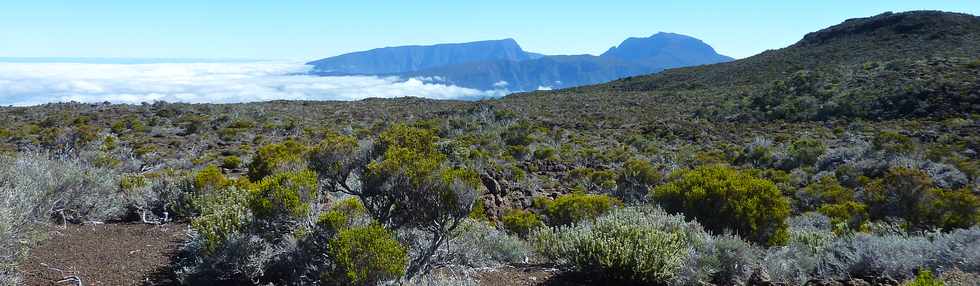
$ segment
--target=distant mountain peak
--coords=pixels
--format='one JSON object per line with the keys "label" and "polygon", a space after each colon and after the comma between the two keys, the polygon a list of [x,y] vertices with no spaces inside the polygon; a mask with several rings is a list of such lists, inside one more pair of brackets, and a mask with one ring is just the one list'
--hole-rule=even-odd
{"label": "distant mountain peak", "polygon": [[970,33],[980,18],[973,15],[938,11],[911,11],[898,13],[888,12],[871,17],[848,19],[841,23],[806,35],[795,45],[804,46],[821,45],[835,41],[856,38],[878,41],[898,40],[912,36],[923,36],[933,39],[939,39],[947,35],[960,35]]}
{"label": "distant mountain peak", "polygon": [[537,89],[541,87],[563,88],[604,82],[630,76],[654,73],[669,68],[717,63],[732,59],[718,54],[708,45],[697,39],[679,34],[660,32],[646,38],[631,38],[602,56],[585,55],[549,56],[524,51],[513,38],[475,42],[442,44],[422,46],[401,46],[375,49],[341,55],[310,62],[313,67],[311,74],[327,76],[346,75],[365,75],[398,76],[404,78],[426,78],[441,83],[486,90],[503,88],[520,91]]}
{"label": "distant mountain peak", "polygon": [[669,59],[679,62],[713,63],[723,61],[730,61],[732,58],[718,54],[711,46],[696,38],[682,34],[663,32],[659,32],[647,38],[632,37],[628,38],[619,45],[611,48],[600,56],[628,60],[634,60],[663,61]]}

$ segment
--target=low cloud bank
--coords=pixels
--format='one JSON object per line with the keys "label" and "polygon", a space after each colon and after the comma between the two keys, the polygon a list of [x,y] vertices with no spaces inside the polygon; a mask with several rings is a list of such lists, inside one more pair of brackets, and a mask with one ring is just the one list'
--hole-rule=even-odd
{"label": "low cloud bank", "polygon": [[480,99],[505,95],[505,90],[485,91],[433,83],[418,79],[385,78],[366,76],[322,77],[303,75],[310,67],[299,63],[254,62],[250,63],[173,63],[139,64],[49,63],[26,63],[0,62],[0,105],[31,105],[65,101],[93,102],[134,103],[158,101],[198,103],[227,103],[278,100],[357,100],[371,97],[378,98],[389,98],[410,96],[438,99]]}

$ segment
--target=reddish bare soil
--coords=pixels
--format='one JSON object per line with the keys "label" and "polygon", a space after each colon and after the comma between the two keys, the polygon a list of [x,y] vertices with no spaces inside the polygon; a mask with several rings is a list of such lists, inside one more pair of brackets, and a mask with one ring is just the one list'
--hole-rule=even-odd
{"label": "reddish bare soil", "polygon": [[[32,249],[29,257],[21,266],[20,270],[24,274],[26,285],[76,285],[68,282],[55,283],[67,276],[75,275],[82,279],[84,285],[154,285],[168,282],[164,275],[179,244],[185,237],[187,226],[182,224],[159,225],[131,224],[106,224],[102,225],[70,225],[66,228],[56,227],[49,229],[47,240]],[[62,273],[50,268],[61,269]]]}
{"label": "reddish bare soil", "polygon": [[[77,285],[72,283],[58,281],[70,276],[76,276],[82,279],[83,285],[174,285],[169,266],[180,244],[186,237],[187,224],[154,225],[136,224],[105,224],[101,225],[70,225],[66,228],[52,227],[48,230],[48,238],[32,249],[29,257],[20,267],[27,285]],[[488,286],[533,285],[591,285],[600,281],[592,281],[587,277],[571,277],[548,267],[528,265],[515,267],[508,266],[472,272],[472,278],[482,285]]]}
{"label": "reddish bare soil", "polygon": [[568,285],[572,286],[585,285],[603,285],[603,283],[593,283],[599,281],[591,281],[582,277],[574,277],[570,276],[550,267],[528,265],[516,267],[506,266],[493,269],[490,271],[483,271],[474,273],[473,277],[481,286],[535,286]]}

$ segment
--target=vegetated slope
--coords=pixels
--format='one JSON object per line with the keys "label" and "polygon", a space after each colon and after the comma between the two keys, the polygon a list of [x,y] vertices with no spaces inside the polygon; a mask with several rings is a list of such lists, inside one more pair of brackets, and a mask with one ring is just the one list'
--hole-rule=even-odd
{"label": "vegetated slope", "polygon": [[699,117],[730,120],[759,119],[816,120],[855,117],[873,119],[901,118],[911,116],[943,116],[977,112],[980,108],[980,92],[978,88],[980,61],[980,17],[964,14],[929,11],[887,13],[868,18],[852,19],[835,26],[806,35],[801,41],[786,48],[768,51],[745,59],[719,64],[668,70],[654,75],[627,78],[610,83],[558,91],[512,95],[503,100],[518,106],[529,106],[528,102],[540,101],[541,105],[529,105],[549,109],[560,108],[546,105],[553,103],[567,107],[561,110],[553,110],[552,114],[576,113],[578,101],[598,100],[607,105],[623,107],[603,116],[630,118],[647,117],[649,109],[662,110],[656,117]]}
{"label": "vegetated slope", "polygon": [[709,66],[678,69],[656,75],[626,79],[609,85],[614,88],[628,90],[645,90],[694,85],[733,85],[766,83],[772,80],[780,79],[797,71],[807,69],[832,68],[838,65],[861,64],[871,61],[886,61],[902,59],[924,59],[934,57],[977,57],[980,53],[980,18],[972,15],[931,11],[916,11],[900,13],[886,13],[867,18],[850,19],[842,23],[807,35],[797,43],[782,49],[767,51],[755,56],[733,62]]}
{"label": "vegetated slope", "polygon": [[503,39],[477,42],[444,44],[425,46],[404,46],[373,49],[368,51],[356,52],[309,62],[314,68],[313,73],[320,75],[382,74],[390,74],[415,71],[433,67],[489,60],[499,60],[518,61],[536,58],[535,54],[525,53],[513,39]]}
{"label": "vegetated slope", "polygon": [[[348,170],[363,170],[375,179],[399,178],[387,171],[425,170],[432,178],[405,178],[406,185],[467,172],[467,188],[456,182],[444,198],[473,198],[471,207],[414,207],[404,215],[458,209],[453,217],[476,220],[462,230],[435,265],[523,265],[531,252],[542,255],[566,272],[597,279],[622,278],[660,285],[665,278],[631,275],[650,272],[643,262],[671,260],[650,269],[693,284],[707,277],[719,285],[838,283],[845,284],[895,285],[924,268],[948,276],[957,268],[976,276],[977,207],[980,203],[980,115],[973,109],[978,64],[965,53],[943,54],[950,50],[972,48],[961,41],[942,42],[908,34],[922,45],[949,46],[947,50],[921,50],[922,55],[900,58],[877,48],[881,56],[835,60],[793,69],[771,58],[772,77],[741,83],[690,80],[646,89],[622,88],[631,81],[558,91],[520,94],[503,99],[467,102],[408,98],[334,102],[285,101],[233,104],[172,104],[162,102],[140,105],[62,103],[28,107],[0,107],[0,153],[11,154],[4,165],[12,183],[0,187],[34,185],[15,182],[55,181],[42,192],[69,196],[68,221],[140,220],[131,212],[145,210],[189,221],[198,233],[211,232],[209,219],[226,217],[187,208],[242,210],[256,214],[238,220],[249,225],[219,231],[232,235],[193,236],[172,264],[181,280],[251,278],[233,283],[335,277],[329,261],[307,260],[324,254],[323,249],[298,247],[332,235],[333,224],[370,221],[361,219],[320,220],[312,233],[300,229],[318,206],[301,193],[318,188],[317,175],[386,189],[392,182],[367,181]],[[763,55],[746,61],[671,72],[700,78],[767,58]],[[301,207],[269,211],[268,187],[280,186],[287,199],[298,198]],[[635,263],[604,266],[595,262],[595,246],[618,257],[654,258]],[[243,261],[258,271],[227,273],[222,261]],[[771,53],[811,53],[816,49],[832,50],[825,41],[814,47],[792,47]],[[675,214],[616,205],[621,203],[656,203]],[[679,191],[702,185],[711,187],[703,198],[681,195]],[[689,206],[717,205],[726,212],[706,213]],[[750,268],[721,270],[701,261]],[[269,176],[253,185],[243,179],[264,173]],[[685,237],[665,247],[638,247]],[[423,203],[441,200],[417,200],[414,192],[399,197]],[[947,233],[908,234],[941,227]],[[939,18],[961,19],[959,14],[930,14]],[[227,247],[217,252],[204,251],[209,244]],[[595,223],[556,227],[591,218]],[[905,24],[885,21],[877,30]],[[296,172],[293,168],[312,168],[319,174]],[[277,269],[297,269],[308,273],[280,273]],[[747,226],[740,221],[761,222],[762,228]],[[24,245],[8,237],[1,245]],[[814,249],[811,237],[826,242]],[[733,228],[741,236],[720,235]],[[635,80],[657,82],[659,75]],[[73,187],[90,181],[96,188]],[[31,194],[18,189],[0,194]],[[260,249],[282,249],[270,256]],[[19,200],[0,200],[18,206]],[[399,257],[382,254],[363,257]]]}

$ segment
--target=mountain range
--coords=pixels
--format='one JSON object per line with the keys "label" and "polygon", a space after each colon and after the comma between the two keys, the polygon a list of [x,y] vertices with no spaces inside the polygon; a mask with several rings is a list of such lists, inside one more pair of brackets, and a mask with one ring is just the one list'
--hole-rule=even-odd
{"label": "mountain range", "polygon": [[851,19],[837,25],[807,34],[795,44],[742,59],[716,64],[671,69],[654,74],[629,77],[601,84],[551,91],[540,91],[511,94],[501,99],[507,107],[542,116],[546,114],[559,115],[546,120],[576,127],[586,126],[582,122],[603,121],[602,129],[617,126],[633,128],[637,122],[652,122],[650,133],[663,126],[665,118],[674,118],[685,124],[697,118],[742,123],[750,122],[834,120],[873,120],[936,117],[975,116],[980,110],[980,17],[967,14],[932,11],[914,11],[898,13],[885,13],[871,17]]}
{"label": "mountain range", "polygon": [[541,89],[563,88],[600,83],[631,76],[654,73],[671,68],[709,64],[729,61],[733,59],[717,53],[712,47],[693,37],[678,34],[661,32],[646,38],[630,38],[599,56],[589,55],[545,55],[524,51],[515,40],[509,39],[425,46],[405,46],[381,48],[345,54],[306,63],[313,66],[311,74],[325,76],[359,75],[394,76],[405,78],[419,78],[428,81],[484,90],[501,89],[512,91],[527,91]]}

